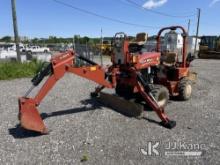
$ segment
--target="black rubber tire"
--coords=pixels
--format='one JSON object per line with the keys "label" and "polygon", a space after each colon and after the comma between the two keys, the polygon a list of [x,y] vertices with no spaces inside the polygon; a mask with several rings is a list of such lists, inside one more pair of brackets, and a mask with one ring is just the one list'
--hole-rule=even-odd
{"label": "black rubber tire", "polygon": [[188,79],[184,78],[182,79],[181,79],[178,86],[179,94],[179,99],[183,101],[189,100],[191,98],[192,92],[192,82]]}
{"label": "black rubber tire", "polygon": [[157,104],[161,107],[165,107],[167,105],[169,98],[169,92],[167,88],[162,85],[153,85],[152,90],[151,88],[151,92],[153,96],[155,99],[156,101],[157,99]]}

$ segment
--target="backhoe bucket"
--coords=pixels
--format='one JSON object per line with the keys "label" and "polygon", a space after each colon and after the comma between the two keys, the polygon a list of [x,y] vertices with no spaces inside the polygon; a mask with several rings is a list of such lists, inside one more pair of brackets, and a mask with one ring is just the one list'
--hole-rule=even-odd
{"label": "backhoe bucket", "polygon": [[46,134],[48,133],[47,128],[46,128],[42,119],[36,107],[35,103],[32,99],[24,98],[20,98],[19,101],[19,118],[21,126],[26,129],[29,130],[37,132],[44,134]]}

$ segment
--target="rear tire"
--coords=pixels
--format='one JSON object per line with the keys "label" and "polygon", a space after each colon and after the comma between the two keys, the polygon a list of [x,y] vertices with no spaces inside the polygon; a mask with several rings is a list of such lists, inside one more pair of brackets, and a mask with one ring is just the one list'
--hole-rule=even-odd
{"label": "rear tire", "polygon": [[185,101],[185,100],[189,100],[191,98],[192,92],[192,82],[189,80],[185,78],[184,78],[182,79],[181,79],[178,86],[179,86],[179,99]]}
{"label": "rear tire", "polygon": [[159,106],[160,107],[165,107],[167,105],[169,98],[169,92],[167,88],[161,85],[154,85],[151,91],[151,92],[153,96],[157,102],[157,103]]}

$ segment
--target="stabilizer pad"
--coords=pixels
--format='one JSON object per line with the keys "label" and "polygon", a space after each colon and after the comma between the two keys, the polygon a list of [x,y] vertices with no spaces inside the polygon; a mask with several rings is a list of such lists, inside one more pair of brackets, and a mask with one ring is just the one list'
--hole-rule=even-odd
{"label": "stabilizer pad", "polygon": [[167,122],[163,122],[163,120],[160,124],[164,127],[170,129],[174,128],[176,125],[176,121],[173,121],[171,120]]}

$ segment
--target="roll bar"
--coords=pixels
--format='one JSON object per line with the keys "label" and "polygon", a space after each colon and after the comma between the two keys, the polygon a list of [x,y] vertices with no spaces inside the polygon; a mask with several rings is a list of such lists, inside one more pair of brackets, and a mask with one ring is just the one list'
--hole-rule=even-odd
{"label": "roll bar", "polygon": [[184,28],[181,26],[171,26],[169,27],[165,27],[160,30],[157,35],[157,42],[156,51],[158,52],[162,51],[160,50],[161,42],[161,36],[162,32],[164,32],[166,30],[174,30],[178,29],[182,30],[183,43],[182,56],[183,54],[182,59],[182,67],[186,67],[186,60],[187,46],[187,42],[186,37],[187,39],[188,34],[185,29],[186,28]]}

